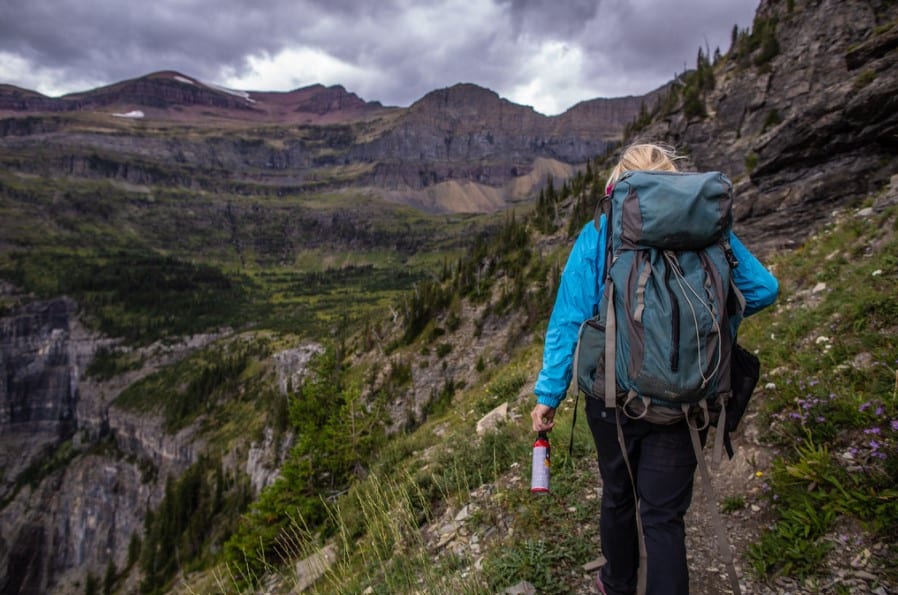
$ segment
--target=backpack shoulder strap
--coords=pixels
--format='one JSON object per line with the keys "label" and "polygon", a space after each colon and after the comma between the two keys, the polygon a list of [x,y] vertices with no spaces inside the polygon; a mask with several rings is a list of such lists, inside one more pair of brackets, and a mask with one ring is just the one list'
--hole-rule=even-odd
{"label": "backpack shoulder strap", "polygon": [[604,299],[606,303],[606,327],[605,364],[605,406],[609,408],[616,407],[616,376],[615,372],[616,350],[616,320],[614,304],[614,290],[610,275],[610,269],[613,257],[612,239],[613,233],[611,193],[606,192],[597,210],[596,223],[598,227],[600,214],[605,215],[605,245],[598,248],[605,250],[604,266],[601,272],[601,277],[604,283],[603,295],[600,300]]}

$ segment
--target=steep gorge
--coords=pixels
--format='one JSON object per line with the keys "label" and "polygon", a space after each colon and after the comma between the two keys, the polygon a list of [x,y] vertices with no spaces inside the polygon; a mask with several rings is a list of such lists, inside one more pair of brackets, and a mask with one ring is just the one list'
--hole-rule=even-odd
{"label": "steep gorge", "polygon": [[[160,73],[57,100],[10,88],[0,88],[0,200],[12,215],[2,223],[6,277],[22,283],[22,259],[45,250],[62,251],[73,266],[98,266],[79,258],[80,250],[97,250],[101,266],[119,250],[147,250],[256,266],[291,265],[300,253],[393,250],[406,258],[442,239],[422,239],[429,230],[394,221],[380,199],[442,213],[503,211],[511,202],[527,201],[549,176],[561,182],[593,154],[605,150],[640,106],[641,98],[595,101],[613,108],[581,114],[577,128],[499,98],[495,93],[466,84],[435,92],[406,110],[366,103],[342,89],[316,86],[286,94],[254,92],[252,104],[241,95],[210,88],[177,73]],[[232,328],[135,347],[98,332],[89,308],[67,297],[40,299],[4,282],[0,305],[0,362],[6,378],[0,398],[0,467],[2,474],[0,525],[0,585],[4,592],[83,592],[86,580],[114,572],[138,580],[134,543],[146,538],[144,520],[170,495],[170,481],[212,456],[218,457],[237,499],[245,481],[255,494],[273,480],[291,440],[259,427],[271,414],[257,411],[236,436],[222,439],[203,417],[174,430],[158,407],[145,409],[117,404],[118,396],[156,373],[237,334]],[[285,393],[298,382],[313,347],[294,343],[271,355],[259,390]],[[89,372],[90,366],[113,353],[132,363],[109,377]],[[53,287],[68,285],[46,269],[39,274]],[[358,209],[361,191],[380,213]],[[148,284],[166,281],[166,263],[159,261],[161,278]],[[97,286],[81,272],[76,283]],[[142,120],[115,116],[140,111]],[[343,196],[336,201],[322,196],[323,191]],[[461,247],[471,239],[450,239]],[[135,266],[127,256],[121,266]]]}

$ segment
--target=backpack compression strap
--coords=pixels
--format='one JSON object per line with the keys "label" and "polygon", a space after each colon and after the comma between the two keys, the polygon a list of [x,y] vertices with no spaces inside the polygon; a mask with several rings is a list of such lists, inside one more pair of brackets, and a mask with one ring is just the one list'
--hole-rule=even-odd
{"label": "backpack compression strap", "polygon": [[[647,549],[645,541],[645,534],[640,509],[640,500],[636,486],[635,474],[631,465],[629,458],[620,418],[621,411],[620,408],[615,408],[615,414],[618,442],[630,479],[633,493],[638,542],[639,560],[639,564],[637,570],[637,595],[646,595],[647,589]],[[737,592],[736,595],[742,595]]]}
{"label": "backpack compression strap", "polygon": [[612,408],[616,406],[616,398],[617,394],[616,383],[615,363],[616,359],[616,321],[614,303],[614,287],[610,279],[606,279],[606,285],[605,289],[607,298],[605,365],[605,408]]}

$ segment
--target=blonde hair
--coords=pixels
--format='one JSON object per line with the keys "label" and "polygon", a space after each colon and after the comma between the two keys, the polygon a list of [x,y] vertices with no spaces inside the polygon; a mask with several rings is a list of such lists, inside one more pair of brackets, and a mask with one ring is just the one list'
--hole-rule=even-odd
{"label": "blonde hair", "polygon": [[682,158],[677,156],[674,150],[657,144],[646,143],[630,145],[622,154],[620,160],[613,169],[606,184],[606,189],[617,182],[624,172],[640,170],[673,171],[678,171],[674,161]]}

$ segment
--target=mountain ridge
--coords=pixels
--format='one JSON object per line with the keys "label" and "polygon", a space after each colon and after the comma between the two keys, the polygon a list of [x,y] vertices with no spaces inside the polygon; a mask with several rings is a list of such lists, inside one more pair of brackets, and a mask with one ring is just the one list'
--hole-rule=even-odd
{"label": "mountain ridge", "polygon": [[[177,184],[201,170],[220,169],[220,173],[192,182],[210,190],[236,190],[243,194],[288,194],[366,187],[392,201],[410,205],[429,205],[440,212],[493,212],[530,199],[547,177],[532,178],[537,159],[550,159],[564,165],[556,170],[572,172],[619,141],[624,126],[653,95],[582,102],[564,114],[549,117],[500,97],[496,92],[467,82],[432,91],[405,109],[365,101],[341,86],[313,85],[287,92],[236,91],[208,85],[171,70],[162,72],[55,99],[10,89],[0,93],[0,148],[7,144],[18,156],[30,150],[36,158],[26,161],[8,159],[7,166],[24,172],[113,179],[140,184]],[[459,186],[439,200],[432,200],[430,186],[456,181]],[[50,145],[61,155],[51,163],[38,164]],[[165,127],[164,143],[153,134]]]}
{"label": "mountain ridge", "polygon": [[[283,107],[293,101],[294,111],[323,114],[332,111],[345,111],[362,118],[366,112],[384,110],[410,110],[421,109],[440,101],[445,102],[444,109],[457,99],[456,107],[463,104],[473,108],[480,99],[497,100],[519,108],[524,108],[543,118],[556,119],[570,119],[570,113],[585,113],[585,107],[596,102],[606,103],[629,102],[634,99],[652,98],[667,85],[644,94],[609,98],[602,97],[581,101],[557,115],[545,115],[526,105],[517,104],[488,88],[472,83],[461,82],[430,91],[406,107],[384,106],[380,101],[366,101],[340,84],[327,86],[315,83],[287,91],[257,90],[238,90],[202,81],[189,75],[172,70],[163,70],[97,87],[56,96],[49,96],[36,91],[8,84],[0,84],[0,112],[23,113],[82,111],[95,110],[112,106],[121,107],[168,109],[176,107],[200,105],[227,110],[256,111],[260,120],[269,115],[269,122],[283,122],[287,115],[278,110],[270,109],[268,105]],[[328,110],[321,111],[321,100],[332,102]],[[157,117],[164,117],[165,113],[158,113]]]}

